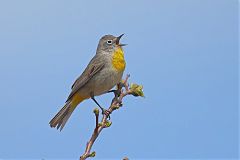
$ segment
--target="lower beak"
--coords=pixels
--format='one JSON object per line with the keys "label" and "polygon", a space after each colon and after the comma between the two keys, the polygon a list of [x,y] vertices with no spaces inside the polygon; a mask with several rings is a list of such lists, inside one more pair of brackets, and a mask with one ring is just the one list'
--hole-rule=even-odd
{"label": "lower beak", "polygon": [[128,44],[117,44],[120,46],[126,46]]}

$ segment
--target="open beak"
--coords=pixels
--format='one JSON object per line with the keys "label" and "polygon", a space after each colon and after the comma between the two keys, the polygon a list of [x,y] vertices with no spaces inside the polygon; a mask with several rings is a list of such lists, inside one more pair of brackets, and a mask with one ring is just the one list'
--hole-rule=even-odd
{"label": "open beak", "polygon": [[117,37],[116,42],[117,45],[120,46],[126,46],[128,44],[121,44],[120,41],[121,37],[125,34],[121,34],[121,35]]}

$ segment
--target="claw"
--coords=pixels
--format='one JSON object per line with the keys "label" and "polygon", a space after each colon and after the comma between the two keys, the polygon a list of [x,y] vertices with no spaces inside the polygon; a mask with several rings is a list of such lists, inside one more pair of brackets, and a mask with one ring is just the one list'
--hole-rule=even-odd
{"label": "claw", "polygon": [[103,108],[101,108],[102,110],[102,115],[106,115],[107,117],[107,119],[108,117],[110,121],[110,112],[107,110]]}

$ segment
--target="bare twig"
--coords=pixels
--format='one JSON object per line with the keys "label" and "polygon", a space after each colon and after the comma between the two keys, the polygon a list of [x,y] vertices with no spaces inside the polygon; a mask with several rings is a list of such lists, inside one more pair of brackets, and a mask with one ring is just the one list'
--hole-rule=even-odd
{"label": "bare twig", "polygon": [[[90,139],[87,143],[86,148],[84,153],[80,158],[80,160],[84,160],[90,157],[94,157],[96,153],[95,151],[91,152],[91,149],[95,141],[96,140],[103,129],[109,127],[111,124],[112,123],[108,121],[108,115],[104,114],[102,118],[100,123],[98,122],[99,116],[99,111],[100,110],[96,109],[94,111],[96,119],[96,125],[93,133]],[[117,92],[121,94],[119,95],[115,94],[115,97],[114,97],[110,106],[107,110],[107,111],[109,114],[109,115],[115,110],[122,106],[122,99],[126,96],[130,94],[131,94],[131,90],[129,90],[128,79],[130,75],[127,75],[126,79],[123,81],[123,85],[118,85]],[[125,91],[121,88],[125,87]]]}

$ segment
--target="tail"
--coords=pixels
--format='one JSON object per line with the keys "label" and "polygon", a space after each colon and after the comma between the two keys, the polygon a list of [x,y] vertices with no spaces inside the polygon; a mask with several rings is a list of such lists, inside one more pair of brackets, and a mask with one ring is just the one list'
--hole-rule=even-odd
{"label": "tail", "polygon": [[67,121],[71,115],[72,113],[80,102],[81,102],[85,99],[78,97],[73,97],[73,99],[66,102],[66,103],[62,109],[55,115],[53,119],[49,122],[50,126],[54,128],[57,127],[58,130],[60,127],[60,132],[63,129]]}

